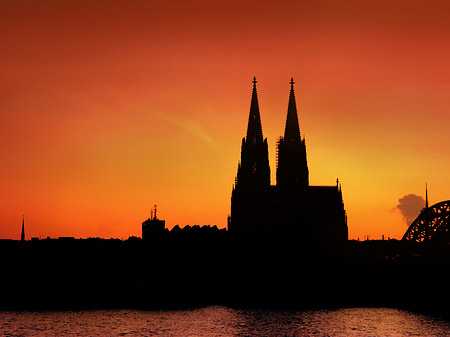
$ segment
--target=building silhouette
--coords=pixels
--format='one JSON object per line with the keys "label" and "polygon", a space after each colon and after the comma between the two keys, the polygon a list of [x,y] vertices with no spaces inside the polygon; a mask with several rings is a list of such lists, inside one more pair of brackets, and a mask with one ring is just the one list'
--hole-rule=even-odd
{"label": "building silhouette", "polygon": [[294,91],[294,81],[291,77],[289,100],[284,135],[277,140],[277,157],[276,186],[270,185],[270,171],[267,138],[263,137],[262,126],[256,86],[256,78],[254,78],[248,125],[246,136],[242,140],[241,155],[231,199],[231,215],[228,222],[228,230],[233,233],[247,235],[283,235],[313,244],[338,244],[348,240],[348,232],[346,214],[343,203],[341,187],[338,180],[335,186],[310,186],[306,151],[305,138],[301,137]]}
{"label": "building silhouette", "polygon": [[148,219],[143,222],[142,223],[142,239],[146,240],[152,237],[158,237],[162,233],[166,232],[165,224],[165,220],[161,220],[157,218],[157,205],[154,205],[154,207],[151,211],[151,215]]}

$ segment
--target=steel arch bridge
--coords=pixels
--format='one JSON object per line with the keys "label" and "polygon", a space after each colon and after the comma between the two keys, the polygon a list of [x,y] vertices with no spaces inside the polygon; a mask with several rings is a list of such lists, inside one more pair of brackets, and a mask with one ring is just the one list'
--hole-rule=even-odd
{"label": "steel arch bridge", "polygon": [[418,217],[412,223],[402,238],[403,241],[424,242],[443,242],[450,243],[450,200],[442,201],[422,210]]}

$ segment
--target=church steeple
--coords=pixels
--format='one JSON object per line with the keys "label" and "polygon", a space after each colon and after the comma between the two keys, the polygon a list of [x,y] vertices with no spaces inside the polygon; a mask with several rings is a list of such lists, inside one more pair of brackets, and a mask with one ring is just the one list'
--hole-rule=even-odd
{"label": "church steeple", "polygon": [[299,126],[297,110],[295,98],[294,87],[294,83],[293,77],[291,77],[290,86],[291,84],[289,99],[287,115],[285,127],[284,139],[287,141],[296,142],[300,142],[301,137],[300,134],[300,130]]}
{"label": "church steeple", "polygon": [[261,121],[257,92],[256,85],[257,81],[255,76],[252,82],[253,86],[251,102],[250,109],[246,139],[247,142],[251,142],[255,144],[263,142],[263,137]]}
{"label": "church steeple", "polygon": [[284,137],[281,136],[277,144],[278,151],[277,160],[277,170],[276,174],[277,180],[277,185],[291,188],[295,186],[304,188],[309,185],[309,172],[307,164],[305,140],[301,138],[294,89],[294,81],[291,76],[289,98]]}

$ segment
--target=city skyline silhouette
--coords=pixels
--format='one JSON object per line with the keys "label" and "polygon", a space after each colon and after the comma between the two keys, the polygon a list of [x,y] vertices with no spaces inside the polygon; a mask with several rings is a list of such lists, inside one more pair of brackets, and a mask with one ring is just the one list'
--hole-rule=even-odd
{"label": "city skyline silhouette", "polygon": [[3,2],[0,6],[5,45],[0,57],[1,74],[0,141],[2,192],[0,207],[0,238],[20,240],[22,217],[25,213],[25,237],[81,237],[124,238],[141,235],[141,222],[148,217],[153,204],[158,204],[167,227],[194,225],[226,228],[232,187],[240,154],[240,140],[247,130],[249,99],[248,83],[256,75],[264,135],[267,139],[271,182],[276,182],[276,143],[284,129],[290,77],[294,77],[297,109],[301,117],[301,136],[306,138],[310,185],[334,185],[337,177],[343,185],[350,239],[387,237],[401,239],[406,229],[398,200],[410,195],[424,198],[424,184],[428,182],[431,205],[448,199],[449,185],[446,172],[450,164],[446,126],[449,122],[450,70],[448,66],[449,6],[445,1],[436,3],[397,1],[362,2],[349,0],[339,4],[329,0],[318,4],[261,2],[257,4],[234,2],[223,4],[199,1],[193,6],[177,0],[174,4],[101,0],[94,5],[71,0],[60,3],[27,1],[20,3]]}

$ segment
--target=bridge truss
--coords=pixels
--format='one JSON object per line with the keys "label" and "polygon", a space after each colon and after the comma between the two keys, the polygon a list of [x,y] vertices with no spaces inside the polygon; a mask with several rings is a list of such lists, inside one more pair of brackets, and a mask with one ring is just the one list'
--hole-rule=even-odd
{"label": "bridge truss", "polygon": [[402,240],[406,241],[421,242],[431,242],[429,241],[438,242],[436,241],[450,243],[450,200],[437,203],[430,207],[424,208],[417,218],[412,223],[404,235]]}

